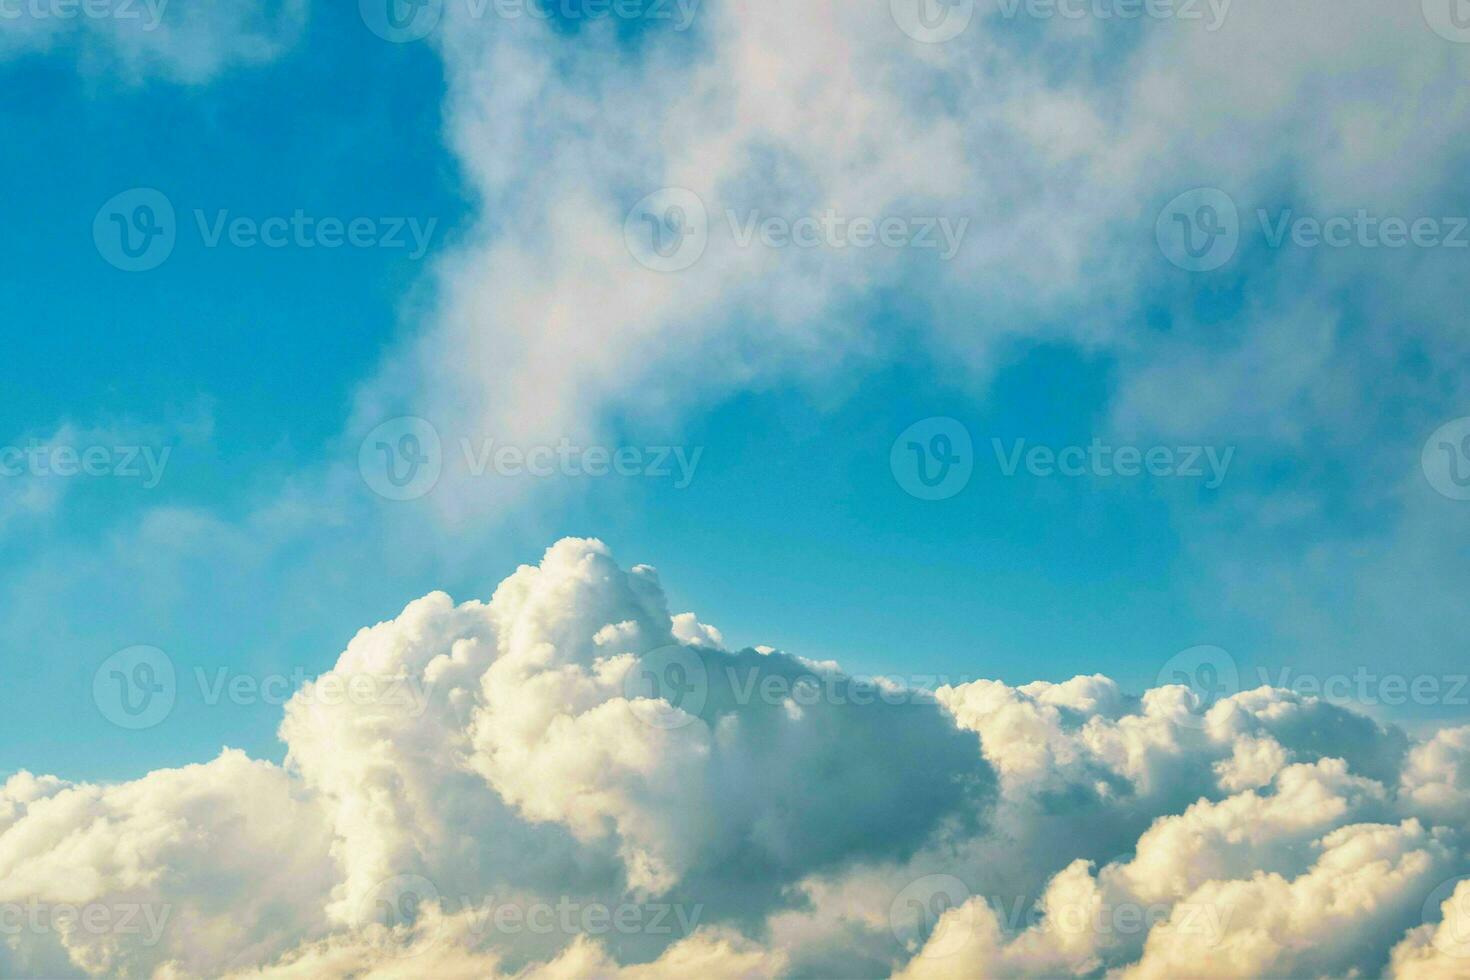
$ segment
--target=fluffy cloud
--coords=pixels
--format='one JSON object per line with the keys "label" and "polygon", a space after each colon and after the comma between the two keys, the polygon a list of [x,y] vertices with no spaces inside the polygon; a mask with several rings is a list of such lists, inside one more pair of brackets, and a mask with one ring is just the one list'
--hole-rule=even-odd
{"label": "fluffy cloud", "polygon": [[[346,880],[334,912],[350,922],[379,881],[412,872],[468,895],[482,888],[618,888],[656,897],[693,889],[707,908],[738,914],[776,900],[781,888],[816,870],[856,859],[903,855],[943,822],[970,820],[983,807],[991,780],[970,739],[947,723],[935,703],[865,704],[837,678],[834,697],[808,704],[795,682],[812,671],[788,656],[678,644],[655,571],[643,565],[623,572],[597,542],[567,540],[550,549],[539,567],[525,567],[501,584],[491,602],[456,606],[440,593],[412,603],[398,619],[356,636],[334,670],[288,705],[281,734],[291,748],[288,762],[336,813]],[[335,678],[372,677],[426,692],[426,705],[330,703],[313,689]],[[651,707],[650,690],[630,690],[630,671],[681,668],[701,701],[664,718]]]}
{"label": "fluffy cloud", "polygon": [[20,772],[0,787],[0,964],[11,975],[219,976],[732,976],[1173,976],[1184,970],[1242,977],[1268,974],[1450,976],[1464,967],[1457,877],[1470,872],[1461,836],[1467,812],[1454,779],[1464,730],[1446,730],[1420,743],[1342,708],[1269,687],[1226,698],[1203,712],[1182,686],[1129,696],[1104,676],[1012,687],[987,680],[930,693],[861,682],[836,667],[769,650],[726,651],[715,628],[669,611],[655,570],[618,565],[599,541],[566,539],[506,579],[487,602],[430,594],[354,637],[332,670],[301,687],[284,711],[284,767],[227,750],[214,761],[107,787]]}
{"label": "fluffy cloud", "polygon": [[1461,980],[1470,975],[1470,880],[1462,876],[1443,884],[1426,903],[1426,917],[1437,914],[1439,921],[1427,923],[1410,932],[1392,952],[1393,974],[1402,980]]}
{"label": "fluffy cloud", "polygon": [[[585,433],[607,412],[704,398],[755,376],[799,375],[887,350],[860,312],[864,303],[895,290],[917,296],[915,317],[933,348],[990,372],[1002,338],[1065,338],[1118,357],[1124,383],[1116,408],[1120,426],[1183,427],[1196,439],[1229,418],[1251,419],[1275,440],[1354,411],[1354,401],[1323,389],[1322,370],[1363,371],[1333,323],[1345,313],[1335,290],[1368,274],[1362,255],[1313,265],[1307,288],[1299,265],[1251,280],[1233,352],[1192,330],[1192,299],[1153,243],[1153,218],[1173,195],[1202,183],[1228,189],[1242,209],[1243,250],[1262,259],[1253,209],[1294,206],[1297,213],[1434,213],[1470,125],[1470,98],[1455,94],[1424,111],[1425,92],[1463,92],[1468,66],[1413,6],[1315,0],[1288,9],[1228,2],[1218,31],[1184,20],[1117,25],[1091,18],[1004,16],[1003,5],[980,3],[968,30],[949,44],[920,44],[901,32],[887,3],[725,1],[701,4],[690,32],[649,29],[631,51],[604,22],[570,33],[524,19],[486,31],[470,10],[449,3],[440,43],[447,67],[451,142],[485,202],[485,232],[444,264],[440,316],[417,342],[408,373],[396,362],[384,385],[419,385],[418,392],[378,391],[368,400],[407,398],[443,420],[529,438]],[[927,216],[972,219],[955,257],[894,248],[772,248],[741,244],[728,216],[793,219],[831,210],[842,219]],[[639,197],[666,186],[693,190],[708,211],[709,239],[700,261],[673,274],[643,268],[624,245],[624,222]],[[1453,321],[1418,304],[1417,317],[1381,318],[1379,343],[1398,343],[1398,329],[1438,348],[1453,340]],[[1377,252],[1372,278],[1447,273],[1451,256],[1400,263]],[[1131,328],[1148,303],[1165,305],[1180,323],[1168,336],[1139,336]]]}
{"label": "fluffy cloud", "polygon": [[324,925],[323,897],[336,878],[325,816],[296,779],[277,767],[228,750],[210,763],[154,772],[137,781],[114,786],[76,785],[20,772],[0,788],[0,909],[4,917],[0,964],[7,976],[72,976],[78,971],[97,976],[213,975],[234,960],[279,955]]}

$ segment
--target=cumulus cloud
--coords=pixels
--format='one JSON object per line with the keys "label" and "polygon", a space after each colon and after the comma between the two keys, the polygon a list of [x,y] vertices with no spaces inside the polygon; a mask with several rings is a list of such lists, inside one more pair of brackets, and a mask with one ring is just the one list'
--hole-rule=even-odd
{"label": "cumulus cloud", "polygon": [[1448,980],[1470,976],[1470,879],[1461,876],[1442,885],[1426,903],[1426,916],[1437,915],[1437,921],[1428,922],[1410,932],[1392,952],[1393,974],[1402,980]]}
{"label": "cumulus cloud", "polygon": [[0,908],[4,916],[0,966],[10,976],[93,975],[97,976],[214,975],[234,959],[280,955],[320,928],[325,918],[321,898],[336,878],[324,816],[296,779],[274,765],[227,750],[211,763],[154,772],[136,781],[113,786],[73,785],[54,778],[17,773],[0,788]]}
{"label": "cumulus cloud", "polygon": [[692,613],[671,614],[654,568],[623,568],[597,540],[566,539],[504,580],[487,602],[430,594],[353,638],[331,671],[305,684],[285,707],[283,767],[227,750],[211,762],[104,786],[18,772],[0,788],[0,967],[19,976],[681,976],[989,976],[1358,975],[1451,976],[1464,966],[1457,878],[1470,872],[1462,836],[1467,812],[1448,760],[1459,760],[1463,729],[1417,741],[1341,707],[1269,687],[1225,698],[1203,711],[1188,688],[1165,686],[1134,697],[1100,675],[1014,687],[987,680],[931,692],[875,683],[769,648],[732,651]]}

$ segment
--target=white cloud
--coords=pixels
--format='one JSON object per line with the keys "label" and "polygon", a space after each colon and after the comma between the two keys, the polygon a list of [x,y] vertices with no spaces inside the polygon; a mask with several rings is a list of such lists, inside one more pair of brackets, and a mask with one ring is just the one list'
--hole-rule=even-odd
{"label": "white cloud", "polygon": [[[1101,676],[1012,688],[989,680],[924,694],[861,686],[835,669],[770,650],[729,652],[693,614],[670,614],[653,568],[621,569],[598,541],[566,539],[505,580],[487,603],[430,594],[354,638],[331,672],[305,686],[286,707],[284,768],[227,751],[213,761],[106,787],[18,773],[0,791],[0,959],[9,973],[161,976],[666,976],[693,969],[730,977],[780,974],[956,976],[1169,975],[1206,958],[1221,975],[1373,973],[1393,962],[1405,973],[1450,967],[1435,938],[1441,883],[1470,870],[1461,835],[1467,811],[1442,760],[1456,758],[1461,729],[1418,743],[1342,708],[1267,687],[1221,700],[1198,723],[1187,688],[1159,688],[1135,699]],[[651,699],[638,677],[673,664],[679,693]],[[151,911],[159,929],[119,929],[127,908]],[[76,928],[76,914],[101,916],[94,929]],[[942,881],[952,909],[934,904]]]}
{"label": "white cloud", "polygon": [[[1470,881],[1462,877],[1447,882],[1435,892],[1449,891],[1437,909],[1427,908],[1431,912],[1437,911],[1438,917],[1412,931],[1394,948],[1392,956],[1393,974],[1399,980],[1461,980],[1470,975]],[[1432,907],[1435,903],[1433,894],[1427,904]]]}
{"label": "white cloud", "polygon": [[228,750],[208,764],[156,771],[136,781],[113,786],[73,785],[21,772],[0,790],[0,909],[5,935],[0,947],[0,970],[15,976],[71,974],[149,976],[172,970],[184,976],[210,976],[240,957],[245,961],[282,954],[325,924],[323,900],[336,877],[324,816],[295,779],[275,766]]}

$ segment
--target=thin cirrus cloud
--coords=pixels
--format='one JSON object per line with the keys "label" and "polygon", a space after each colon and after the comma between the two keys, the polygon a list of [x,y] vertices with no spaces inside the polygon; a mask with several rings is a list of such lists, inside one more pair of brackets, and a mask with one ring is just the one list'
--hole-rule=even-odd
{"label": "thin cirrus cloud", "polygon": [[64,55],[84,70],[106,74],[134,84],[156,79],[181,84],[202,84],[230,68],[270,62],[293,44],[304,26],[308,10],[307,0],[13,0],[0,11],[0,60],[40,53]]}
{"label": "thin cirrus cloud", "polygon": [[693,968],[718,976],[1172,976],[1206,969],[1214,975],[1464,975],[1468,859],[1461,835],[1470,799],[1467,729],[1449,729],[1418,741],[1338,706],[1266,687],[1203,705],[1187,687],[1159,687],[1135,698],[1101,675],[1014,687],[984,680],[928,693],[768,649],[726,651],[715,628],[669,612],[657,572],[647,566],[620,567],[600,542],[567,538],[504,580],[487,603],[431,594],[354,637],[331,671],[302,686],[285,707],[283,767],[227,749],[214,760],[114,785],[74,784],[21,771],[0,789],[0,903],[9,918],[0,960],[7,973],[165,976],[676,975]]}

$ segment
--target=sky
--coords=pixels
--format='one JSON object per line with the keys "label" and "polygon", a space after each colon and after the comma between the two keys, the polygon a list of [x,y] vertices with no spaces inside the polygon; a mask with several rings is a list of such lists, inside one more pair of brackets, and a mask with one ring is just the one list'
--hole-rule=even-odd
{"label": "sky", "polygon": [[[1470,30],[1453,2],[1156,3],[981,0],[777,4],[759,0],[265,2],[0,0],[5,227],[0,243],[0,313],[7,357],[0,411],[0,657],[13,666],[0,722],[0,779],[56,778],[103,796],[211,762],[313,806],[349,794],[322,741],[355,746],[351,719],[317,718],[304,684],[344,665],[375,623],[387,656],[475,634],[540,667],[534,636],[562,651],[558,615],[599,636],[615,610],[700,651],[770,650],[903,688],[942,692],[932,758],[967,772],[953,739],[1042,738],[1058,770],[1122,764],[1079,731],[1157,722],[1164,691],[1186,688],[1225,774],[1209,788],[1134,760],[1114,773],[1148,798],[1074,856],[1100,862],[1133,853],[1196,798],[1218,808],[1274,784],[1264,809],[1312,779],[1348,800],[1308,834],[1349,836],[1392,809],[1364,779],[1413,797],[1425,758],[1461,750],[1470,707],[1470,409],[1464,265],[1470,254]],[[881,860],[923,861],[929,828],[893,828],[913,846],[889,854],[856,831],[842,853],[778,862],[764,880],[736,883],[702,837],[661,834],[658,815],[707,804],[667,795],[587,813],[507,769],[537,752],[493,708],[487,670],[485,717],[458,733],[500,807],[584,843],[607,820],[617,845],[573,857],[587,889],[713,887],[712,907],[741,927],[755,973],[834,966],[769,895],[785,887],[847,893]],[[350,956],[336,928],[394,849],[338,828],[339,869],[322,871],[302,834],[302,873],[335,896],[301,935],[253,936],[237,967]],[[1251,713],[1340,712],[1270,737],[1205,717],[1265,686],[1281,701]],[[1068,793],[997,747],[965,793]],[[1398,749],[1393,764],[1342,762],[1315,740],[1338,723]],[[1462,817],[1445,789],[1420,810],[1394,811],[1400,848]],[[1383,970],[1404,927],[1374,947],[1298,968]],[[1059,734],[996,722],[993,682]],[[890,791],[931,800],[936,822],[975,801],[893,781]],[[567,607],[553,616],[512,586],[536,571]],[[1024,935],[985,960],[966,967],[1022,974]],[[455,862],[420,840],[415,874],[443,881]],[[1148,891],[1125,860],[1086,885]],[[1437,837],[1424,846],[1445,878],[1463,856]],[[616,965],[674,954],[635,943],[606,953]],[[113,970],[121,962],[67,948],[67,968]],[[1076,962],[1110,970],[1143,954],[1120,947]],[[557,950],[520,948],[495,967],[516,970]],[[223,961],[179,955],[183,975],[218,972]],[[1168,971],[1166,936],[1134,967]],[[144,975],[167,959],[153,947],[128,967]],[[641,565],[657,568],[658,602],[645,596]],[[869,828],[897,820],[880,793]]]}

